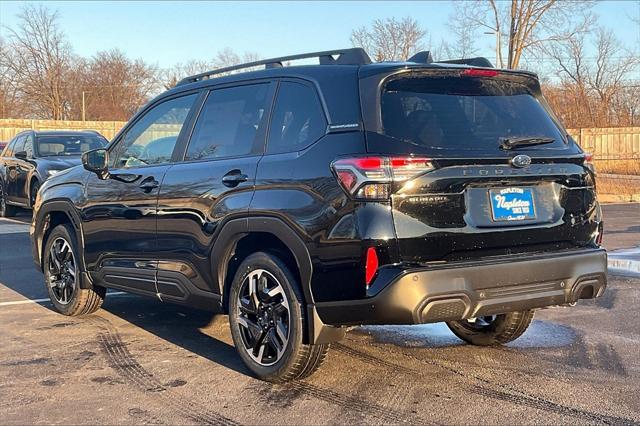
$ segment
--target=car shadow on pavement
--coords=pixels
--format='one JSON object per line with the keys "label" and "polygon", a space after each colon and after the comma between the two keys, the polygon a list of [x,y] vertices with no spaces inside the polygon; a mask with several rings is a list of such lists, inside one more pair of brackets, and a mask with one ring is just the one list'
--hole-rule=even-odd
{"label": "car shadow on pavement", "polygon": [[223,327],[228,327],[225,315],[164,303],[144,297],[129,295],[122,297],[111,297],[107,296],[103,309],[127,322],[159,337],[167,342],[182,348],[194,354],[242,374],[249,376],[249,372],[239,358],[234,347],[201,330],[207,328],[214,328],[216,332]]}

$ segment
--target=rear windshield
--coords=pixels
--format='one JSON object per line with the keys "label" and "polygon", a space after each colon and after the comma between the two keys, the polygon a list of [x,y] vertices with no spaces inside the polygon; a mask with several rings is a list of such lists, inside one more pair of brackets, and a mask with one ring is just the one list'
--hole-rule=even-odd
{"label": "rear windshield", "polygon": [[99,136],[77,135],[57,135],[53,136],[38,136],[36,149],[38,157],[53,156],[78,156],[89,150],[105,147],[107,143],[106,139]]}
{"label": "rear windshield", "polygon": [[552,144],[524,147],[518,147],[518,151],[542,149],[567,149],[562,132],[526,85],[496,78],[456,77],[405,78],[389,82],[383,90],[381,102],[383,134],[416,146],[435,150],[478,151],[498,151],[504,138],[540,137],[555,139]]}

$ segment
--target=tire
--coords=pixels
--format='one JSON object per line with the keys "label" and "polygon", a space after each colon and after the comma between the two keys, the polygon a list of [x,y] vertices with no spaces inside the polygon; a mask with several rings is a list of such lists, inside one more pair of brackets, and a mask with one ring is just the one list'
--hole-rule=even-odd
{"label": "tire", "polygon": [[91,289],[84,289],[80,287],[81,274],[76,261],[79,257],[74,231],[66,223],[55,227],[50,234],[45,245],[43,260],[43,267],[45,278],[45,284],[50,298],[56,310],[61,313],[68,316],[78,316],[90,314],[98,310],[102,305],[106,292],[106,288],[95,286]]}
{"label": "tire", "polygon": [[488,346],[505,344],[514,340],[521,336],[527,329],[533,318],[534,314],[534,310],[527,310],[507,313],[490,317],[484,317],[474,318],[474,321],[464,320],[447,322],[448,326],[455,335],[462,340],[473,345],[484,346]]}
{"label": "tire", "polygon": [[40,187],[40,183],[36,180],[34,180],[32,184],[30,189],[30,193],[29,204],[31,208],[33,208],[35,204],[37,196],[38,191]]}
{"label": "tire", "polygon": [[245,364],[254,375],[263,380],[276,383],[282,383],[307,377],[317,370],[323,362],[329,349],[329,344],[313,345],[303,343],[303,338],[307,325],[307,318],[304,300],[299,284],[285,264],[276,256],[263,252],[257,252],[246,258],[239,267],[230,288],[229,305],[229,322],[234,343],[239,355]]}
{"label": "tire", "polygon": [[0,180],[0,217],[11,217],[15,216],[16,212],[16,207],[8,205],[6,202],[4,187],[2,182]]}

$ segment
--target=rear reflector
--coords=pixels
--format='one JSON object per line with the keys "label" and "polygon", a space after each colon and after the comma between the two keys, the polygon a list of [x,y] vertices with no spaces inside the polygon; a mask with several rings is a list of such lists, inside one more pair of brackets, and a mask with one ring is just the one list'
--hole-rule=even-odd
{"label": "rear reflector", "polygon": [[334,161],[332,166],[340,183],[347,192],[356,198],[371,200],[379,200],[388,199],[392,189],[392,184],[408,180],[433,169],[430,159],[418,157],[358,157],[354,158],[345,158]]}
{"label": "rear reflector", "polygon": [[499,72],[495,70],[475,69],[467,69],[463,71],[462,70],[461,76],[474,77],[494,77],[500,74],[499,73]]}
{"label": "rear reflector", "polygon": [[366,255],[365,274],[365,282],[368,287],[377,271],[379,264],[376,249],[371,247],[367,249]]}

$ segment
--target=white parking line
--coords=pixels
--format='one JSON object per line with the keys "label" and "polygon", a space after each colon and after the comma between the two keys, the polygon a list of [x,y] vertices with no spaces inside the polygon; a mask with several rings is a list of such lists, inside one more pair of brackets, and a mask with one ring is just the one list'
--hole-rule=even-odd
{"label": "white parking line", "polygon": [[[0,302],[0,307],[6,306],[26,304],[35,303],[45,303],[50,302],[50,298],[44,298],[42,299],[30,299],[18,301]],[[112,296],[125,295],[130,293],[122,292],[111,292],[106,294],[109,296]]]}
{"label": "white parking line", "polygon": [[2,218],[1,220],[0,218],[0,223],[6,221],[18,224],[26,225],[28,226],[30,225],[30,221],[26,222],[14,219],[6,218]]}

